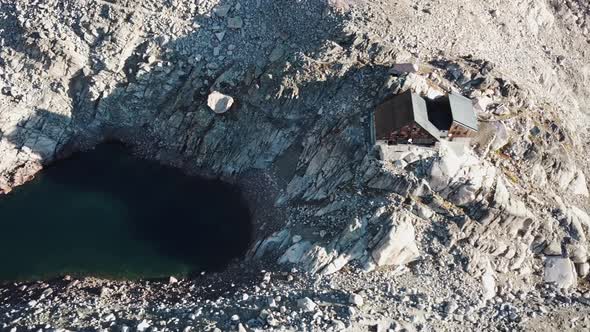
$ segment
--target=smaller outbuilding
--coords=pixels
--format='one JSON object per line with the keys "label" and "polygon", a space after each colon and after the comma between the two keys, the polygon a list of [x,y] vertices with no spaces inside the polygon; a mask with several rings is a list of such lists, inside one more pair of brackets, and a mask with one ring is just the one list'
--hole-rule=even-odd
{"label": "smaller outbuilding", "polygon": [[447,96],[428,101],[428,115],[429,119],[441,133],[441,138],[446,138],[450,140],[457,138],[469,138],[475,135],[478,130],[478,124],[475,112],[471,100],[463,96],[452,93]]}

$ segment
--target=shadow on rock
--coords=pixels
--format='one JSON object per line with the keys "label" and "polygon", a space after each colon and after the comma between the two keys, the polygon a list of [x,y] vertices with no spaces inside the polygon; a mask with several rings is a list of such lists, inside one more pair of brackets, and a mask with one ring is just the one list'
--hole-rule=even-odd
{"label": "shadow on rock", "polygon": [[[85,19],[75,18],[69,29],[89,50],[87,55],[68,54],[69,58],[89,57],[85,65],[67,67],[61,74],[63,93],[70,102],[70,116],[55,117],[54,110],[41,110],[4,137],[20,151],[29,150],[44,165],[107,141],[122,142],[141,155],[181,169],[188,173],[236,179],[253,170],[276,171],[287,193],[284,199],[314,201],[326,199],[335,188],[353,179],[355,170],[367,153],[369,140],[366,121],[362,120],[373,100],[367,98],[387,72],[379,67],[352,68],[337,59],[346,57],[344,49],[355,43],[354,37],[343,32],[344,16],[334,14],[325,1],[251,0],[236,3],[224,0],[203,14],[169,16],[142,8],[130,8],[103,3],[100,10],[84,13]],[[284,211],[270,206],[250,206],[251,219],[245,220],[246,211],[233,211],[235,196],[230,189],[183,178],[151,187],[155,172],[141,176],[121,177],[118,182],[138,181],[129,188],[123,188],[122,200],[129,206],[138,234],[155,243],[164,252],[181,257],[196,251],[200,255],[188,259],[207,260],[200,254],[217,250],[222,254],[234,247],[249,246],[253,231],[255,238],[262,238],[283,225],[288,219]],[[225,114],[215,114],[207,107],[207,96],[214,90],[230,95],[236,100],[234,107]],[[214,210],[219,215],[196,229],[192,228],[192,219],[204,199],[210,206],[202,211]],[[307,66],[341,68],[341,76],[301,78]],[[344,46],[329,64],[316,61],[309,57],[327,46],[338,50],[338,42]],[[173,30],[192,31],[179,37],[153,31],[153,21],[169,20]],[[39,47],[47,66],[54,69],[61,55],[51,52],[60,47],[59,42],[50,48]],[[105,184],[80,182],[64,175],[51,181],[62,181],[78,188]],[[86,15],[98,25],[110,25],[110,30],[100,29],[87,33]],[[204,198],[190,192],[203,185],[211,190]],[[115,160],[105,157],[96,161],[96,171]],[[65,3],[63,11],[81,12],[75,3]],[[139,192],[144,199],[128,200],[128,196]],[[212,222],[217,219],[234,221],[224,224]],[[14,44],[15,51],[25,54],[25,50]],[[255,220],[257,225],[241,225],[245,223]],[[263,232],[258,225],[266,225]]]}

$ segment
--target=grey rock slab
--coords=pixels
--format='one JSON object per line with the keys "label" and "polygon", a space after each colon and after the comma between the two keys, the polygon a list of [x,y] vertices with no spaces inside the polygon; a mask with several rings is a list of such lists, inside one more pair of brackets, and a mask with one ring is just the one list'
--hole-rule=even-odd
{"label": "grey rock slab", "polygon": [[316,310],[317,306],[317,304],[309,298],[307,297],[297,300],[297,304],[298,308],[299,308],[306,312],[312,312]]}
{"label": "grey rock slab", "polygon": [[283,57],[285,53],[285,49],[283,45],[277,45],[271,52],[271,53],[269,56],[269,61],[271,62],[275,62],[279,60]]}
{"label": "grey rock slab", "polygon": [[233,17],[228,19],[227,24],[228,28],[233,29],[241,29],[243,26],[243,20],[241,17],[237,16],[238,17]]}
{"label": "grey rock slab", "polygon": [[309,241],[300,241],[289,247],[285,253],[279,258],[278,262],[281,264],[290,263],[294,264],[299,263],[305,254],[312,246]]}
{"label": "grey rock slab", "polygon": [[231,8],[231,6],[229,5],[219,5],[221,6],[217,6],[214,10],[215,14],[220,17],[226,17],[229,12]]}
{"label": "grey rock slab", "polygon": [[257,247],[256,251],[253,257],[258,259],[264,256],[267,252],[271,252],[287,246],[289,244],[290,236],[290,231],[287,229],[282,230],[282,231],[274,233],[270,236],[262,241]]}
{"label": "grey rock slab", "polygon": [[220,31],[222,32],[215,33],[216,38],[221,42],[221,40],[222,42],[226,33],[225,31]]}

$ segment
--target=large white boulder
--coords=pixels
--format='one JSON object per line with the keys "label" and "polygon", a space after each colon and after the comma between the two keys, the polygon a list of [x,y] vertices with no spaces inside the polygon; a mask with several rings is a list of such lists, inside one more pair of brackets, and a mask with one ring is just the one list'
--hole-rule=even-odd
{"label": "large white boulder", "polygon": [[485,300],[489,300],[495,297],[496,293],[496,283],[493,270],[491,268],[486,270],[486,271],[482,276],[481,280],[484,292],[484,298]]}
{"label": "large white boulder", "polygon": [[569,226],[575,238],[583,243],[585,243],[587,239],[590,235],[590,217],[587,213],[580,209],[574,206],[570,206],[567,210],[567,219],[569,222]]}
{"label": "large white boulder", "polygon": [[449,142],[440,142],[439,155],[431,167],[429,183],[433,190],[438,192],[443,190],[448,187],[454,178],[459,178],[463,176],[471,166],[475,166],[482,163],[474,156],[470,154],[466,154],[458,153],[457,149],[454,148],[456,145]]}
{"label": "large white boulder", "polygon": [[577,284],[577,275],[574,263],[568,258],[557,256],[550,256],[545,259],[544,281],[548,283],[555,283],[557,287],[562,288],[566,288],[575,287]]}
{"label": "large white boulder", "polygon": [[495,122],[494,123],[495,134],[494,138],[491,143],[490,148],[493,152],[500,149],[508,143],[510,139],[510,134],[506,126],[503,122],[499,121]]}
{"label": "large white boulder", "polygon": [[555,18],[550,10],[544,1],[533,1],[529,3],[529,7],[527,10],[528,15],[526,21],[530,31],[536,36],[543,30],[552,27],[555,21]]}
{"label": "large white boulder", "polygon": [[213,92],[209,94],[207,104],[211,110],[218,114],[221,114],[226,112],[230,109],[234,102],[234,99],[230,96],[221,93],[217,91],[213,91]]}
{"label": "large white boulder", "polygon": [[572,193],[576,195],[580,195],[585,197],[589,197],[590,195],[587,185],[586,179],[584,173],[580,171],[578,171],[573,179],[570,183],[568,187],[568,188]]}
{"label": "large white boulder", "polygon": [[390,221],[389,229],[373,250],[371,254],[373,259],[378,266],[404,265],[419,258],[419,251],[415,242],[415,232],[414,227],[411,222],[412,218],[406,215],[394,215]]}
{"label": "large white boulder", "polygon": [[430,170],[429,184],[433,190],[453,203],[459,206],[467,205],[476,199],[478,195],[491,191],[497,176],[495,167],[489,163],[478,159],[472,152],[458,151],[456,144],[449,144],[441,141],[439,155],[434,161]]}

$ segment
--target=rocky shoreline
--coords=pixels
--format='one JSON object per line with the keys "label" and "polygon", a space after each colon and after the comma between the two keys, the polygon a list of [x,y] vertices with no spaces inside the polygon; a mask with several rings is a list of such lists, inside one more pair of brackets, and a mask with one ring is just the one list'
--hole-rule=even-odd
{"label": "rocky shoreline", "polygon": [[[249,274],[246,265],[238,266],[242,281],[236,280],[235,275],[220,274],[180,280],[131,282],[69,277],[46,282],[20,283],[1,287],[2,306],[11,308],[10,312],[4,311],[3,329],[10,331],[28,330],[67,331],[187,331],[310,330],[335,331],[346,329],[354,331],[400,329],[412,330],[435,329],[451,329],[546,330],[558,328],[572,329],[587,328],[589,323],[587,319],[590,292],[565,292],[550,286],[524,291],[505,288],[491,300],[481,301],[478,285],[462,280],[458,285],[453,279],[462,279],[453,266],[441,266],[436,269],[424,268],[427,263],[415,266],[421,269],[420,274],[391,271],[366,275],[353,268],[329,278],[316,278],[297,272],[268,272],[261,270]],[[229,283],[223,278],[231,278],[234,283]],[[538,326],[539,321],[545,321],[544,326]]]}

